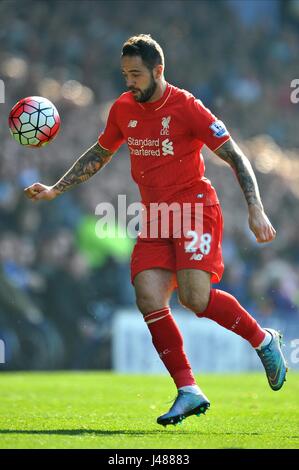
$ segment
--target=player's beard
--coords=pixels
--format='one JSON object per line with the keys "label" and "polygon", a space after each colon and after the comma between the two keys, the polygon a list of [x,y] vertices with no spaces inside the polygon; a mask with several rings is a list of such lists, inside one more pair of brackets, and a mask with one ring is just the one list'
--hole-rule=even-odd
{"label": "player's beard", "polygon": [[143,90],[138,89],[138,94],[135,94],[133,95],[136,101],[141,102],[146,102],[152,97],[155,92],[157,87],[157,83],[155,81],[152,72],[151,75],[151,80],[149,85],[146,89],[142,91]]}

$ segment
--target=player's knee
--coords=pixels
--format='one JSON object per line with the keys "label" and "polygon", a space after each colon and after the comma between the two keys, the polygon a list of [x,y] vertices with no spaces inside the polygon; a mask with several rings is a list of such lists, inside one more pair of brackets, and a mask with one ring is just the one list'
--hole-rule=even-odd
{"label": "player's knee", "polygon": [[209,301],[210,291],[203,291],[199,292],[194,290],[190,290],[186,292],[181,292],[179,295],[179,299],[181,304],[195,313],[201,313],[205,311],[208,305]]}
{"label": "player's knee", "polygon": [[144,295],[140,295],[136,296],[136,303],[138,308],[143,315],[145,315],[149,313],[158,310],[166,306],[162,303],[164,302],[159,302],[154,296],[147,294],[142,294]]}

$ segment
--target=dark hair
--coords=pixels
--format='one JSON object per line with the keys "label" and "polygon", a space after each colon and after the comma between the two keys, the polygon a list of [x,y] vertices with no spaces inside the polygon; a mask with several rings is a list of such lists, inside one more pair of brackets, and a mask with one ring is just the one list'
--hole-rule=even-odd
{"label": "dark hair", "polygon": [[124,44],[122,49],[122,53],[121,57],[128,56],[140,56],[144,64],[151,70],[157,65],[164,65],[164,56],[163,51],[160,45],[152,38],[150,34],[138,34],[140,35],[130,37]]}

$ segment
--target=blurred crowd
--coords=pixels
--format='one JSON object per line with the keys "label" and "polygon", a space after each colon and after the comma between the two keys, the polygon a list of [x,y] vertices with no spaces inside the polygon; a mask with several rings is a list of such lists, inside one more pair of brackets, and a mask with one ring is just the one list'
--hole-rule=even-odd
{"label": "blurred crowd", "polygon": [[[225,227],[223,247],[226,271],[219,287],[232,293],[257,317],[269,325],[273,316],[299,320],[299,251],[297,230],[299,217],[299,134],[297,129],[299,106],[290,101],[290,82],[296,78],[299,50],[299,11],[294,2],[269,1],[265,20],[260,12],[243,18],[237,1],[108,1],[23,1],[5,0],[0,3],[0,78],[5,82],[5,103],[1,104],[0,123],[0,337],[6,341],[6,368],[110,368],[110,335],[114,312],[120,308],[134,307],[134,294],[130,281],[129,262],[134,240],[110,234],[106,241],[95,235],[96,205],[104,201],[117,205],[117,194],[126,194],[128,204],[139,200],[138,190],[130,179],[129,157],[126,148],[122,148],[100,175],[51,202],[32,203],[24,198],[23,188],[36,181],[52,185],[85,150],[95,142],[104,125],[111,102],[125,89],[119,69],[120,46],[131,35],[141,32],[150,33],[164,48],[166,63],[166,80],[189,90],[224,121],[253,164],[260,186],[265,209],[277,231],[275,243],[259,246],[248,228],[246,205],[231,169],[205,148],[207,174],[216,188],[224,211]],[[17,144],[10,136],[6,122],[9,111],[18,99],[32,95],[45,96],[54,102],[61,114],[62,128],[55,141],[43,149],[28,149]],[[173,306],[179,305],[174,295]]]}

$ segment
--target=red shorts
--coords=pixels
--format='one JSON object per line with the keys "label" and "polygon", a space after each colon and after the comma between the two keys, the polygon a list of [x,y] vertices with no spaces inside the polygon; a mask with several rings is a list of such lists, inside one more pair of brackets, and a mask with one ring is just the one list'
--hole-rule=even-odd
{"label": "red shorts", "polygon": [[167,238],[160,237],[138,237],[132,254],[131,263],[131,279],[133,284],[136,275],[142,271],[154,268],[163,268],[175,272],[182,269],[196,269],[206,271],[212,273],[211,283],[220,282],[224,269],[221,242],[222,244],[223,222],[221,208],[219,204],[209,206],[205,206],[201,205],[201,226],[195,225],[196,213],[191,211],[192,227],[196,229],[184,233],[180,233],[177,238],[174,235],[173,224],[171,232]]}

